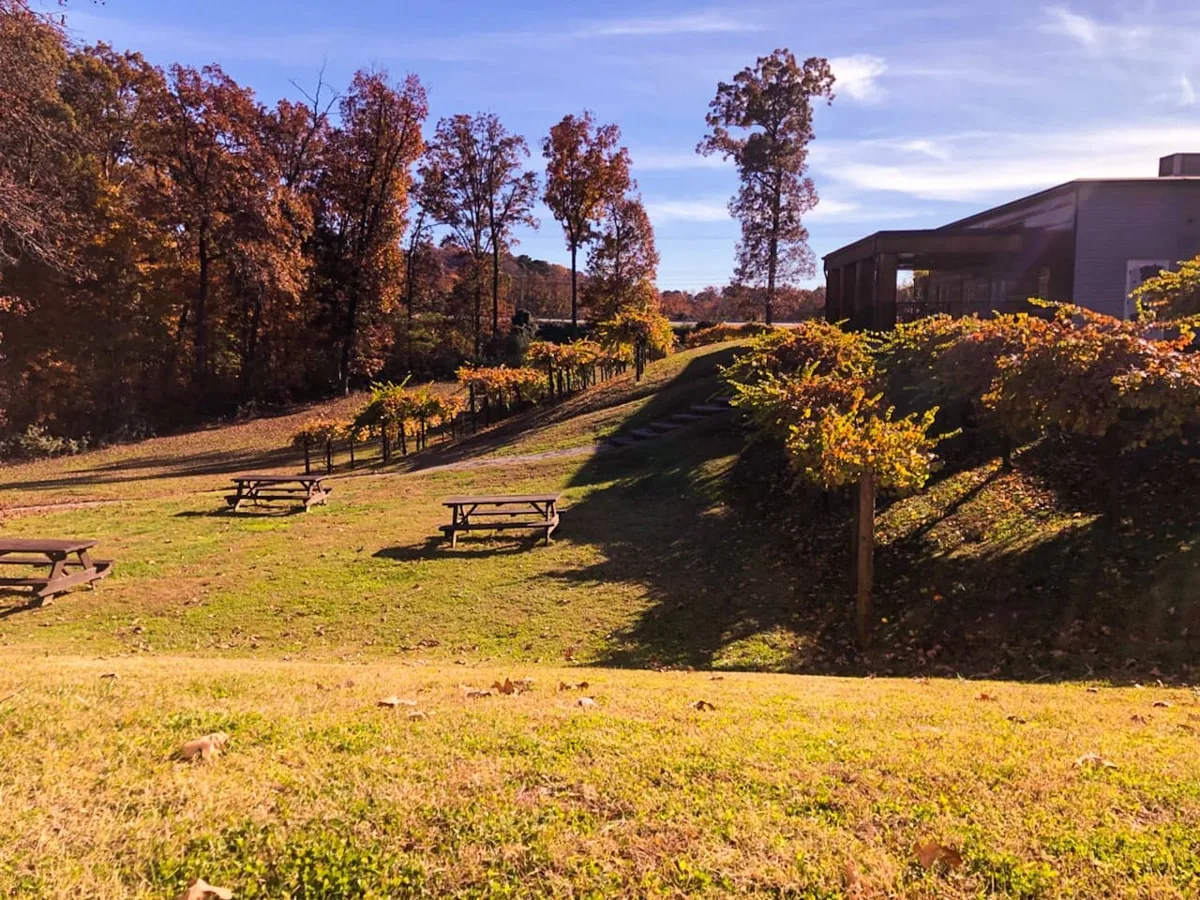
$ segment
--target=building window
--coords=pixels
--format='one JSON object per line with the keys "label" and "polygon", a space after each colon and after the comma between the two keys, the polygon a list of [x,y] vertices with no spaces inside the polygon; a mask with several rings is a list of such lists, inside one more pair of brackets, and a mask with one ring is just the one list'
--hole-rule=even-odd
{"label": "building window", "polygon": [[1136,304],[1130,295],[1147,280],[1156,276],[1162,271],[1170,268],[1171,264],[1170,260],[1128,259],[1127,264],[1125,299],[1123,317],[1128,320],[1136,316]]}

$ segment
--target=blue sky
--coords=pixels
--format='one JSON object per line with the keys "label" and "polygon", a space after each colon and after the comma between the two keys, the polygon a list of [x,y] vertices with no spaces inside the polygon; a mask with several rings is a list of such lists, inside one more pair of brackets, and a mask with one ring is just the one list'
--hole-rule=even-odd
{"label": "blue sky", "polygon": [[[415,71],[429,90],[432,126],[438,117],[461,112],[495,111],[511,130],[525,134],[540,170],[540,138],[563,114],[587,109],[621,126],[661,249],[660,287],[694,290],[729,280],[737,231],[724,206],[737,184],[729,166],[693,153],[716,83],[780,45],[800,56],[827,56],[839,78],[836,103],[818,113],[810,164],[822,201],[809,220],[812,246],[818,256],[877,229],[930,227],[1075,177],[1153,176],[1161,154],[1200,150],[1200,4],[1192,0],[1048,3],[1013,0],[1003,3],[872,0],[801,0],[720,4],[616,0],[602,5],[565,2],[455,2],[248,0],[107,0],[102,6],[71,0],[66,22],[78,41],[102,40],[141,51],[155,64],[218,62],[266,102],[298,94],[291,81],[311,87],[324,63],[327,81],[340,88],[360,66],[386,67],[395,77]],[[521,233],[520,252],[566,264],[561,231],[543,207],[541,230]]]}

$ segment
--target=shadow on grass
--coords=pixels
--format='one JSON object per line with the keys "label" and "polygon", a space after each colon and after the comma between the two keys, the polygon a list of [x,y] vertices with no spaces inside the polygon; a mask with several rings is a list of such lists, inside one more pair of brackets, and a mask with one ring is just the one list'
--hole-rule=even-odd
{"label": "shadow on grass", "polygon": [[210,510],[186,510],[174,514],[174,518],[217,518],[221,519],[240,518],[286,518],[307,512],[302,506],[293,506],[285,507],[265,506],[245,507],[239,510],[235,510],[230,507],[217,508]]}
{"label": "shadow on grass", "polygon": [[277,468],[295,461],[295,451],[289,448],[282,448],[277,450],[233,452],[227,451],[210,451],[182,456],[137,457],[78,470],[56,478],[10,480],[5,482],[5,489],[46,490],[101,484],[111,484],[237,473],[256,468]]}
{"label": "shadow on grass", "polygon": [[622,453],[592,457],[576,474],[571,487],[588,489],[564,516],[564,536],[600,548],[601,563],[547,574],[575,586],[633,582],[645,588],[647,606],[625,629],[613,635],[599,665],[763,669],[798,672],[983,677],[1033,680],[1095,677],[1126,681],[1188,673],[1200,660],[1200,523],[1190,506],[1200,481],[1186,458],[1131,460],[1124,521],[1116,529],[1097,515],[1107,491],[1084,451],[1047,441],[1019,455],[1015,472],[1002,471],[997,463],[944,472],[930,490],[914,500],[882,505],[881,521],[904,515],[912,519],[893,529],[877,550],[874,647],[864,655],[853,642],[853,603],[849,580],[849,503],[787,490],[777,478],[784,462],[763,449],[748,450],[733,418],[720,417]]}
{"label": "shadow on grass", "polygon": [[15,588],[0,588],[0,621],[21,613],[32,612],[44,608],[43,602],[28,591]]}
{"label": "shadow on grass", "polygon": [[386,559],[398,562],[415,562],[449,558],[482,558],[531,552],[545,543],[541,536],[515,537],[460,536],[456,548],[451,548],[449,540],[441,536],[431,536],[420,544],[382,548],[373,554],[373,558]]}

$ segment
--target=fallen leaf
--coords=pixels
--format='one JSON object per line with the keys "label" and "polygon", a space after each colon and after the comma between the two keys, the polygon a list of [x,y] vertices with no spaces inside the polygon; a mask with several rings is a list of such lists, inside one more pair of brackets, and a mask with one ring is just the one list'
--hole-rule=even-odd
{"label": "fallen leaf", "polygon": [[1168,701],[1162,700],[1157,700],[1153,702],[1152,706],[1158,708],[1171,708],[1172,704]]}
{"label": "fallen leaf", "polygon": [[577,702],[578,706],[586,708],[594,707],[598,706],[595,700],[589,697],[582,697]]}
{"label": "fallen leaf", "polygon": [[1016,724],[1028,724],[1026,719],[1016,715],[1010,715],[1006,717],[1007,720]]}
{"label": "fallen leaf", "polygon": [[713,675],[708,679],[711,681],[720,681],[724,680],[724,676],[720,675]]}
{"label": "fallen leaf", "polygon": [[523,679],[514,681],[506,677],[503,683],[496,681],[491,688],[494,692],[507,695],[515,695],[532,690],[532,680],[528,679]]}
{"label": "fallen leaf", "polygon": [[407,717],[410,721],[423,720],[427,719],[428,715],[426,712],[418,710],[413,710],[408,713]]}
{"label": "fallen leaf", "polygon": [[229,740],[229,735],[218,731],[184,743],[178,751],[178,757],[186,761],[194,761],[198,759],[206,762],[215,759],[225,747]]}
{"label": "fallen leaf", "polygon": [[851,896],[859,896],[865,886],[860,871],[853,861],[848,860],[845,865],[844,870],[844,876],[845,884]]}
{"label": "fallen leaf", "polygon": [[119,677],[117,672],[110,672],[108,673],[104,673],[99,676],[102,679],[116,679]]}
{"label": "fallen leaf", "polygon": [[196,878],[182,894],[178,895],[177,900],[206,900],[212,896],[220,900],[232,900],[234,895],[231,890],[211,885],[202,879]]}
{"label": "fallen leaf", "polygon": [[558,688],[559,692],[575,690],[586,690],[589,686],[589,682],[583,681],[576,683],[568,683],[560,681]]}
{"label": "fallen leaf", "polygon": [[977,700],[984,702],[996,702],[997,698],[993,695],[986,692],[982,692],[978,695]]}
{"label": "fallen leaf", "polygon": [[1075,761],[1075,767],[1085,768],[1089,767],[1094,768],[1106,768],[1117,769],[1118,765],[1110,761],[1095,753],[1090,753],[1082,756]]}
{"label": "fallen leaf", "polygon": [[468,698],[481,698],[493,696],[493,691],[489,689],[479,689],[467,688],[464,695]]}
{"label": "fallen leaf", "polygon": [[1147,724],[1149,720],[1146,717],[1139,714],[1133,714],[1131,717],[1131,721],[1135,723],[1142,724]]}
{"label": "fallen leaf", "polygon": [[1088,687],[1086,689],[1088,693],[1099,693],[1099,688],[1095,687]]}
{"label": "fallen leaf", "polygon": [[699,699],[690,704],[690,708],[699,711],[712,710],[716,709],[715,705],[703,699]]}
{"label": "fallen leaf", "polygon": [[913,848],[921,867],[927,870],[940,863],[950,869],[955,869],[962,865],[963,861],[961,854],[954,848],[945,846],[931,839],[918,842]]}
{"label": "fallen leaf", "polygon": [[409,707],[417,707],[417,700],[402,699],[394,695],[380,699],[376,704],[381,707],[394,708],[402,706]]}

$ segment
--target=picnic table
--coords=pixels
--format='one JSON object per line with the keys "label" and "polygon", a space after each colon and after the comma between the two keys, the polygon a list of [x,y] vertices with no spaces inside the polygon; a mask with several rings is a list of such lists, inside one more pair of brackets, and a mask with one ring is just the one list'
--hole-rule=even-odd
{"label": "picnic table", "polygon": [[246,474],[233,477],[232,481],[236,484],[236,493],[225,497],[233,511],[238,511],[243,503],[250,502],[257,506],[268,505],[275,502],[301,503],[306,512],[313,504],[324,504],[332,489],[324,485],[325,475],[306,474],[294,475],[264,474]]}
{"label": "picnic table", "polygon": [[[89,551],[97,542],[93,540],[65,539],[18,539],[2,538],[0,542],[0,565],[15,565],[49,569],[45,575],[22,577],[0,577],[0,587],[32,587],[37,598],[42,602],[81,584],[87,584],[94,589],[94,582],[109,575],[113,564],[111,560],[91,559]],[[76,568],[80,571],[67,571]]]}
{"label": "picnic table", "polygon": [[475,530],[531,529],[544,531],[546,544],[550,544],[550,536],[560,522],[557,510],[558,494],[530,494],[524,495],[462,496],[450,497],[442,501],[442,505],[451,509],[452,519],[451,524],[440,526],[443,533],[450,538],[452,548],[456,546],[458,533]]}

